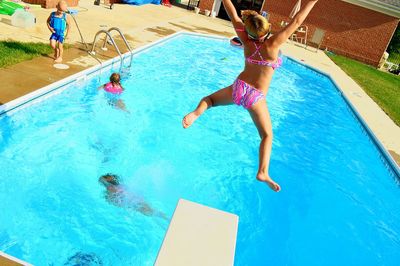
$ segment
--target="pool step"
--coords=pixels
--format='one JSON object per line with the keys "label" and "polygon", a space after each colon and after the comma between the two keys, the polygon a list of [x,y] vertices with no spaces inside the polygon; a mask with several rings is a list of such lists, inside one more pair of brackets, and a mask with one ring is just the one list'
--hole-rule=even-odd
{"label": "pool step", "polygon": [[229,213],[202,205],[182,199],[180,199],[176,208],[154,266],[206,266],[210,265],[227,266],[232,266],[234,263],[234,259],[238,222],[238,216],[234,214]]}
{"label": "pool step", "polygon": [[11,256],[4,253],[0,251],[0,265],[3,266],[31,266],[33,265],[28,263]]}

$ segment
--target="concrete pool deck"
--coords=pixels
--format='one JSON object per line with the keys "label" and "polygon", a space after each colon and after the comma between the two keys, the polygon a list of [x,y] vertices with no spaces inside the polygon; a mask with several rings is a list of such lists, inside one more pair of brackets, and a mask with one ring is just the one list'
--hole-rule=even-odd
{"label": "concrete pool deck", "polygon": [[[131,46],[137,48],[166,36],[182,30],[186,31],[224,36],[229,37],[235,34],[229,21],[220,20],[198,15],[181,8],[150,5],[140,6],[116,5],[112,11],[105,6],[94,6],[92,0],[80,0],[80,7],[71,7],[79,12],[76,18],[86,42],[91,43],[97,30],[118,26],[126,36]],[[282,48],[284,54],[324,72],[330,75],[353,105],[377,137],[400,166],[400,129],[362,89],[321,51],[316,53],[287,42]],[[80,37],[74,24],[72,24],[72,30],[67,42],[74,46],[65,52],[64,62],[71,67],[67,70],[57,70],[52,67],[52,58],[42,57],[20,63],[0,70],[3,83],[8,85],[0,87],[0,104],[3,104],[44,86],[71,75],[98,63],[86,53],[79,42]],[[10,17],[0,15],[2,32],[0,36],[1,40],[48,42],[49,32],[45,23],[50,11],[45,9],[32,9],[37,18],[37,23],[35,27],[28,29],[19,29],[10,25]],[[106,58],[116,56],[112,51],[101,55]],[[125,49],[121,44],[120,49],[125,53]]]}

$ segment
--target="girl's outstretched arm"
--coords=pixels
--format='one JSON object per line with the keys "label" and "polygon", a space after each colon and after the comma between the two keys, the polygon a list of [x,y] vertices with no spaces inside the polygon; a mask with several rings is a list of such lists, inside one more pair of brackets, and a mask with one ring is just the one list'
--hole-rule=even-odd
{"label": "girl's outstretched arm", "polygon": [[232,0],[223,0],[223,4],[226,11],[231,21],[238,36],[241,40],[243,40],[247,37],[247,33],[244,30],[244,24],[242,20],[238,15],[236,9],[231,1]]}
{"label": "girl's outstretched arm", "polygon": [[237,13],[236,9],[231,1],[232,0],[223,0],[223,4],[226,11],[231,21],[236,28],[236,24],[239,26],[243,26],[243,23],[241,19],[237,14]]}
{"label": "girl's outstretched arm", "polygon": [[271,37],[270,40],[273,46],[278,47],[288,40],[289,37],[299,28],[306,18],[314,6],[318,1],[319,0],[311,0],[297,13],[290,23],[279,32]]}

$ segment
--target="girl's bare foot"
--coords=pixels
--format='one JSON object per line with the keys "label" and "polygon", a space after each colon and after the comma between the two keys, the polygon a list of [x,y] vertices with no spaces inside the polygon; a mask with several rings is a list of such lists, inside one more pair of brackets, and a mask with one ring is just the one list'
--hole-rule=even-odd
{"label": "girl's bare foot", "polygon": [[61,63],[62,62],[62,58],[60,57],[59,57],[55,60],[53,61],[56,63]]}
{"label": "girl's bare foot", "polygon": [[257,179],[262,182],[265,182],[270,188],[276,192],[279,192],[281,189],[280,185],[272,180],[269,176],[268,174],[260,173],[260,171],[257,175]]}
{"label": "girl's bare foot", "polygon": [[192,125],[195,120],[200,116],[194,113],[196,112],[192,112],[188,114],[183,118],[182,123],[183,127],[186,128],[187,128]]}

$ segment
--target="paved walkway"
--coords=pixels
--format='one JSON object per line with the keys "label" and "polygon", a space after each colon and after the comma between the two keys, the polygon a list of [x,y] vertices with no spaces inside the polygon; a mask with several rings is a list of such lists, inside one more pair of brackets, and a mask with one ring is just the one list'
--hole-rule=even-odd
{"label": "paved walkway", "polygon": [[[198,15],[183,9],[175,7],[169,8],[163,6],[149,5],[140,6],[116,5],[112,11],[104,6],[94,6],[92,0],[80,0],[80,7],[72,8],[80,11],[76,17],[86,42],[92,42],[95,34],[98,30],[116,26],[123,31],[132,47],[136,48],[181,30],[226,36],[233,36],[234,32],[230,22]],[[282,49],[285,54],[330,74],[341,88],[370,127],[400,166],[400,129],[358,85],[350,78],[322,52],[316,53],[295,45],[288,43]],[[70,66],[70,70],[57,70],[52,67],[52,59],[43,57],[28,61],[0,70],[3,84],[7,84],[7,87],[0,87],[0,104],[4,103],[98,63],[85,52],[82,45],[78,44],[80,37],[74,24],[68,42],[75,45],[65,52],[64,62]],[[10,17],[0,15],[1,39],[9,39],[23,41],[47,42],[50,35],[45,23],[50,11],[45,9],[32,9],[37,18],[37,25],[30,29],[18,29],[10,25]],[[102,53],[102,57],[111,57],[117,55],[112,52]]]}

